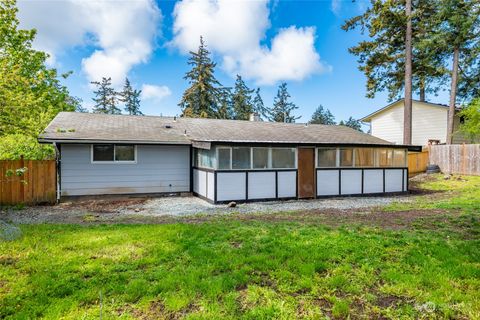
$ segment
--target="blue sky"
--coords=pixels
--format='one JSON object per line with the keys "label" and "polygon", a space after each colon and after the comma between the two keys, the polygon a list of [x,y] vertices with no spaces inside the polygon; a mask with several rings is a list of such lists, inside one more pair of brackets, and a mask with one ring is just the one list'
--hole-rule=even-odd
{"label": "blue sky", "polygon": [[[356,57],[348,53],[348,49],[364,37],[356,31],[346,33],[340,27],[344,21],[365,9],[367,2],[363,0],[354,2],[337,0],[327,1],[160,1],[141,0],[120,1],[37,0],[19,2],[21,26],[27,28],[37,28],[38,36],[35,46],[52,54],[50,64],[62,72],[73,71],[66,83],[72,94],[82,98],[87,107],[91,106],[92,90],[89,81],[111,75],[118,86],[126,75],[136,87],[144,90],[141,109],[148,115],[175,115],[181,113],[177,105],[187,84],[183,77],[187,69],[188,50],[197,47],[199,34],[203,35],[217,63],[216,76],[224,86],[232,86],[237,73],[241,74],[251,88],[260,87],[265,104],[271,105],[279,83],[286,81],[294,103],[299,107],[296,114],[302,116],[299,122],[308,121],[312,113],[319,104],[331,110],[337,121],[350,117],[359,118],[388,103],[386,93],[379,93],[375,99],[365,99],[365,78],[358,68]],[[427,96],[428,101],[447,103],[447,91],[437,97]]]}

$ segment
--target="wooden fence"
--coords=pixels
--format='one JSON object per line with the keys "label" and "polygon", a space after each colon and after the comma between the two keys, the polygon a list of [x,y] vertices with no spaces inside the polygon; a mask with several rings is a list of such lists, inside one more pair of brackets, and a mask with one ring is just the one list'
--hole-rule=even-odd
{"label": "wooden fence", "polygon": [[435,145],[430,147],[430,164],[437,164],[444,173],[472,175],[480,175],[480,144],[465,144],[461,145]]}
{"label": "wooden fence", "polygon": [[427,166],[429,162],[429,154],[428,150],[423,150],[425,151],[414,153],[409,153],[408,156],[408,164],[409,174],[410,176],[425,172],[427,168]]}
{"label": "wooden fence", "polygon": [[[55,203],[56,199],[56,165],[55,160],[0,160],[0,205],[30,204],[51,203]],[[25,174],[21,176],[14,175],[9,177],[5,176],[8,170],[16,171],[21,168],[26,168]]]}

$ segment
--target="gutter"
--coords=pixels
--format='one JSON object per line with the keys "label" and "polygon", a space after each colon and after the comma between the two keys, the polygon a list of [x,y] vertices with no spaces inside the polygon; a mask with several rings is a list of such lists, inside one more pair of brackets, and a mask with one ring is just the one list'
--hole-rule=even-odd
{"label": "gutter", "polygon": [[84,144],[96,143],[100,143],[107,144],[105,143],[128,144],[139,144],[162,145],[191,145],[191,142],[176,141],[172,142],[158,141],[159,142],[153,141],[127,140],[94,140],[86,139],[82,140],[78,139],[58,139],[38,138],[37,140],[40,144],[61,143]]}

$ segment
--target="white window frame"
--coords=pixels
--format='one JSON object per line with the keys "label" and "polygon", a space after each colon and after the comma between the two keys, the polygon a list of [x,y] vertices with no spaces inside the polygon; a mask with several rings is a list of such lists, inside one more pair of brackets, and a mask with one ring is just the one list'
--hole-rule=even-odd
{"label": "white window frame", "polygon": [[[133,161],[125,160],[115,160],[115,146],[118,145],[133,145],[131,144],[100,143],[95,143],[97,144],[92,144],[90,145],[91,161],[92,164],[137,164],[137,145],[133,144],[134,150],[134,159]],[[113,161],[94,161],[94,145],[113,145],[114,154],[113,155]]]}
{"label": "white window frame", "polygon": [[[398,148],[378,147],[372,147],[364,146],[360,147],[336,147],[336,167],[318,167],[318,149],[334,149],[334,147],[316,147],[315,158],[315,167],[319,169],[332,168],[360,168],[358,169],[365,168],[389,168],[393,167],[394,158],[395,156],[395,152]],[[356,154],[358,148],[369,148],[373,149],[374,153],[374,162],[373,166],[363,166],[359,167],[356,163]],[[352,155],[352,166],[340,166],[340,149],[348,149],[353,148]],[[380,166],[380,161],[378,149],[379,151],[381,149],[393,152],[392,153],[392,166]],[[405,153],[405,160],[404,164],[402,168],[408,167],[408,150],[404,149],[400,149]]]}
{"label": "white window frame", "polygon": [[[216,149],[215,153],[216,159],[216,164],[215,169],[218,170],[232,170],[232,149],[231,147],[221,146],[217,146]],[[227,169],[221,168],[223,169],[219,169],[218,166],[220,162],[219,159],[219,149],[228,149],[229,151],[229,156],[230,154],[229,161],[229,168]]]}
{"label": "white window frame", "polygon": [[[339,167],[339,148],[335,147],[315,147],[315,168],[334,168]],[[333,166],[319,166],[318,163],[318,152],[320,149],[327,150],[335,150],[335,165]]]}
{"label": "white window frame", "polygon": [[[270,147],[272,146],[264,147],[259,146],[251,147],[244,147],[246,148],[250,148],[250,168],[242,169],[232,169],[233,155],[232,146],[216,146],[216,165],[215,170],[251,170],[262,171],[269,170],[273,171],[278,170],[293,170],[297,169],[298,148],[294,147]],[[272,165],[273,161],[272,160],[272,148],[279,149],[294,149],[294,168],[273,168]],[[268,148],[268,168],[253,168],[253,148]],[[219,157],[218,149],[230,149],[230,163],[228,169],[218,169]]]}
{"label": "white window frame", "polygon": [[[268,147],[270,148],[269,155],[269,160],[271,168],[268,169],[275,170],[291,170],[298,169],[298,164],[297,166],[298,158],[298,148],[296,147]],[[272,151],[273,148],[278,149],[294,149],[294,167],[292,168],[273,168],[273,164]]]}

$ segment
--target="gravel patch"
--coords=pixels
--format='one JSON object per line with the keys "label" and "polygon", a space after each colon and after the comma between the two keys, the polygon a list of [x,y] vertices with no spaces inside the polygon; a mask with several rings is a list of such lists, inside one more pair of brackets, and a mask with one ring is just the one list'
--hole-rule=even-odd
{"label": "gravel patch", "polygon": [[[143,205],[139,214],[146,216],[163,216],[167,215],[174,216],[186,216],[200,214],[244,213],[269,213],[291,211],[318,210],[327,209],[337,209],[342,210],[355,209],[384,206],[396,202],[407,202],[412,200],[407,196],[392,196],[390,197],[357,197],[335,198],[322,199],[300,200],[276,201],[241,203],[234,208],[230,208],[226,205],[214,205],[196,197],[184,197],[162,198],[153,199],[147,202]],[[122,211],[127,214],[128,211]]]}
{"label": "gravel patch", "polygon": [[154,223],[159,219],[216,215],[236,213],[244,214],[253,213],[261,213],[266,214],[278,212],[301,211],[315,211],[320,212],[328,210],[344,210],[380,207],[396,202],[407,202],[412,201],[412,197],[407,195],[384,197],[353,197],[301,200],[238,203],[236,207],[230,208],[225,204],[214,205],[196,197],[168,197],[133,199],[127,198],[84,200],[63,203],[53,206],[47,206],[27,207],[21,210],[7,209],[0,210],[0,219],[4,221],[21,224],[36,223],[88,223],[92,222],[119,223]]}

